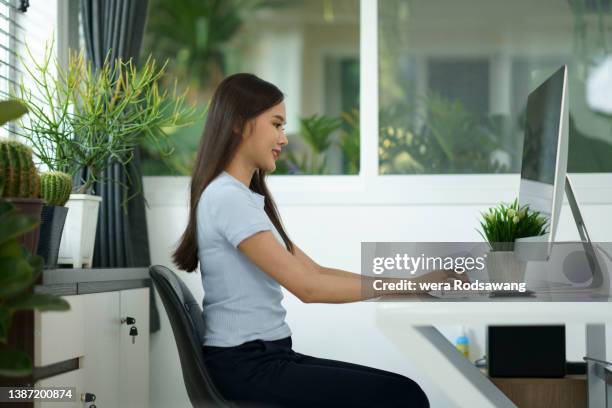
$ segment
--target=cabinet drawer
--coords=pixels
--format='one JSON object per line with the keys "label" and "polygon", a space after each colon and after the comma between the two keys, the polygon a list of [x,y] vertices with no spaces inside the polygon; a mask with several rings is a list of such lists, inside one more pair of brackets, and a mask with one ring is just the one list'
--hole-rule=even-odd
{"label": "cabinet drawer", "polygon": [[59,375],[47,378],[39,381],[35,384],[35,388],[48,387],[75,387],[74,394],[74,402],[60,402],[54,401],[34,402],[34,408],[80,408],[84,406],[84,404],[81,400],[81,393],[86,392],[83,388],[83,369],[79,369],[71,371]]}
{"label": "cabinet drawer", "polygon": [[74,295],[62,297],[70,304],[70,310],[64,311],[55,311],[35,312],[35,366],[42,366],[85,355],[84,354],[84,315],[83,296]]}

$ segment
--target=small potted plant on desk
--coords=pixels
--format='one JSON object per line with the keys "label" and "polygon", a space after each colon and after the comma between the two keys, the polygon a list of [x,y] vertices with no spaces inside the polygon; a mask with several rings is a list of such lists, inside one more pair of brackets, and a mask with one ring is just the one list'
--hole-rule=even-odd
{"label": "small potted plant on desk", "polygon": [[[75,185],[66,205],[69,209],[61,240],[58,263],[71,264],[75,267],[91,267],[92,262],[101,197],[93,194],[93,188],[104,170],[114,163],[120,163],[124,166],[132,160],[134,148],[145,138],[162,149],[164,145],[168,146],[165,128],[187,125],[194,112],[193,107],[186,107],[184,103],[185,95],[169,94],[158,89],[158,83],[165,71],[165,65],[159,68],[151,57],[138,70],[132,60],[112,60],[107,57],[102,66],[96,69],[86,59],[84,53],[71,54],[66,69],[54,60],[54,73],[51,69],[51,47],[47,46],[42,62],[37,62],[28,49],[30,61],[22,63],[35,91],[28,89],[23,80],[17,91],[18,97],[31,111],[16,132],[30,142],[38,159],[52,171],[64,171],[74,178]],[[107,181],[120,183],[115,179]]]}
{"label": "small potted plant on desk", "polygon": [[527,237],[544,235],[547,231],[547,220],[537,211],[533,211],[526,205],[519,208],[518,200],[516,199],[509,205],[503,203],[482,214],[480,235],[488,242],[491,250],[488,254],[485,263],[491,282],[503,283],[508,282],[524,282],[526,267],[526,262],[517,258],[514,252],[514,243],[516,239]]}

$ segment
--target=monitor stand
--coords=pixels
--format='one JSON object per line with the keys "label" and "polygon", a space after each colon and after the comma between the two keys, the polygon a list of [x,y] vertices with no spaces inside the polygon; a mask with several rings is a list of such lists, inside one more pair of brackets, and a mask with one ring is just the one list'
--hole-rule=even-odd
{"label": "monitor stand", "polygon": [[589,288],[601,288],[604,283],[608,281],[608,279],[604,279],[603,271],[596,255],[596,252],[593,244],[589,236],[586,226],[582,217],[569,175],[566,174],[565,191],[572,214],[578,230],[588,263],[593,274],[593,278]]}

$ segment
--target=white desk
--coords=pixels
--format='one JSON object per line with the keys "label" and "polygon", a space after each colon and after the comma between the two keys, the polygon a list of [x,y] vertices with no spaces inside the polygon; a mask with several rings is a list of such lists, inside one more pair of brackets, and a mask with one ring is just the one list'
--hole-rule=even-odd
{"label": "white desk", "polygon": [[[612,323],[612,302],[527,302],[515,299],[503,301],[491,302],[402,301],[382,302],[377,306],[377,324],[384,334],[395,344],[424,372],[443,389],[462,390],[450,393],[446,396],[459,406],[503,408],[516,406],[500,390],[469,361],[433,326],[438,325],[476,324],[495,325],[586,324],[586,356],[606,360],[605,325]],[[606,406],[606,383],[596,376],[598,368],[592,363],[588,363],[589,380],[588,389],[589,408],[601,408]]]}

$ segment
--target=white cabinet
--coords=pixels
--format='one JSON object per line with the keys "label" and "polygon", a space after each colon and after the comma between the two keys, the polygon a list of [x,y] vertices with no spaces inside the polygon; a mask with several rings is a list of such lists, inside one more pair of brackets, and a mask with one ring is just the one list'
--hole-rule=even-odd
{"label": "white cabinet", "polygon": [[[95,404],[97,408],[147,408],[149,400],[149,287],[133,289],[62,297],[71,304],[71,310],[67,312],[36,312],[35,321],[35,365],[41,366],[55,363],[73,358],[79,358],[79,369],[39,381],[36,386],[50,386],[51,383],[57,386],[77,386],[77,401],[75,407],[89,407],[92,403],[80,402],[81,393],[90,393],[96,396]],[[54,403],[39,403],[39,408],[55,407]],[[139,334],[134,337],[130,335],[133,325]],[[135,319],[135,323],[128,325],[125,320],[129,317]]]}

